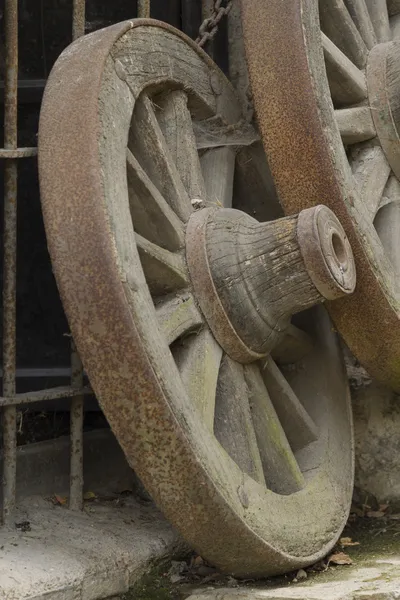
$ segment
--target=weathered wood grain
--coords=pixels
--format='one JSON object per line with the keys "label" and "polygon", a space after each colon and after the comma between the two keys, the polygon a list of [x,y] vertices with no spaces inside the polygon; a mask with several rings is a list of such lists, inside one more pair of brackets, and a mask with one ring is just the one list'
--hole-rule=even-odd
{"label": "weathered wood grain", "polygon": [[260,223],[238,211],[226,209],[216,212],[207,227],[206,239],[208,258],[216,292],[232,325],[242,341],[253,351],[260,354],[268,352],[281,340],[282,334],[289,325],[291,315],[324,300],[311,280],[304,263],[297,236],[297,217],[288,217],[269,223]]}
{"label": "weathered wood grain", "polygon": [[374,138],[376,134],[374,123],[372,117],[370,108],[368,107],[360,107],[335,110],[335,116],[339,129],[343,143],[347,145],[365,141]]}
{"label": "weathered wood grain", "polygon": [[248,389],[244,377],[243,366],[233,361],[228,357],[224,355],[217,387],[217,396],[215,408],[215,417],[214,432],[217,439],[232,458],[243,471],[260,483],[265,484],[262,460],[258,446],[250,409]]}
{"label": "weathered wood grain", "polygon": [[186,265],[182,255],[177,253],[173,253],[149,241],[137,233],[135,237],[143,270],[151,293],[157,296],[175,291],[188,286],[189,282]]}
{"label": "weathered wood grain", "polygon": [[264,364],[261,369],[261,373],[269,395],[273,404],[280,422],[284,430],[292,450],[296,451],[317,440],[319,435],[318,429],[272,358],[269,358]]}
{"label": "weathered wood grain", "polygon": [[400,183],[396,176],[392,175],[389,179],[383,195],[384,204],[379,210],[375,219],[374,224],[382,244],[393,267],[396,277],[398,283],[400,276]]}
{"label": "weathered wood grain", "polygon": [[172,351],[181,376],[183,384],[193,405],[199,412],[199,419],[204,422],[210,431],[214,431],[214,416],[217,387],[217,383],[222,355],[222,350],[208,329],[206,327],[199,331],[182,339]]}
{"label": "weathered wood grain", "polygon": [[152,102],[147,95],[143,95],[136,103],[129,138],[129,147],[147,174],[171,207],[184,222],[187,220],[192,210],[189,196],[183,184],[171,153],[156,118]]}
{"label": "weathered wood grain", "polygon": [[155,305],[157,317],[159,327],[166,341],[169,345],[178,338],[183,335],[196,329],[200,328],[203,322],[201,315],[196,306],[193,296],[187,293],[180,295],[173,295],[162,300]]}
{"label": "weathered wood grain", "polygon": [[201,166],[205,182],[207,203],[209,206],[232,207],[233,188],[236,153],[234,147],[227,147],[213,148],[205,151],[201,157]]}
{"label": "weathered wood grain", "polygon": [[322,34],[322,39],[327,75],[330,89],[333,101],[336,106],[344,106],[357,103],[367,98],[367,88],[364,74],[325,34]]}
{"label": "weathered wood grain", "polygon": [[366,2],[374,29],[376,33],[377,39],[379,43],[383,43],[391,40],[391,33],[389,23],[389,18],[387,4],[387,0],[366,0]]}
{"label": "weathered wood grain", "polygon": [[347,9],[343,0],[320,0],[319,3],[321,29],[327,36],[358,68],[363,69],[367,61],[368,49]]}
{"label": "weathered wood grain", "polygon": [[186,93],[182,90],[172,90],[156,99],[156,114],[163,134],[184,186],[191,200],[192,199],[201,199],[205,200],[206,193],[204,181],[200,166],[200,164],[192,122],[192,117],[188,107],[188,98]]}
{"label": "weathered wood grain", "polygon": [[304,478],[299,467],[271,400],[257,365],[252,364],[244,366],[245,377],[249,392],[250,404],[253,423],[265,477],[265,481],[268,488],[280,494],[291,494],[303,488],[305,484]]}
{"label": "weathered wood grain", "polygon": [[127,148],[127,175],[130,210],[135,231],[150,241],[169,250],[173,251],[183,247],[184,243],[184,227],[182,222],[168,204],[131,152]]}
{"label": "weathered wood grain", "polygon": [[366,0],[345,0],[346,6],[350,14],[368,49],[371,49],[377,42],[376,34],[370,17],[366,2]]}
{"label": "weathered wood grain", "polygon": [[368,146],[357,152],[351,161],[355,183],[358,193],[358,195],[365,210],[369,216],[370,221],[372,222],[378,209],[386,183],[390,173],[390,167],[383,151],[379,146],[368,147]]}

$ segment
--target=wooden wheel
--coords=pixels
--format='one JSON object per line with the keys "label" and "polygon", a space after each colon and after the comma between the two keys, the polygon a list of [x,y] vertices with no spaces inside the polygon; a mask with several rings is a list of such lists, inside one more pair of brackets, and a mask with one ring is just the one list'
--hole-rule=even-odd
{"label": "wooden wheel", "polygon": [[[348,388],[337,341],[323,307],[312,307],[326,299],[346,295],[354,289],[355,275],[352,253],[341,225],[331,211],[321,206],[289,218],[263,223],[231,207],[237,163],[234,146],[256,136],[240,121],[240,111],[231,87],[209,58],[183,34],[157,22],[141,20],[119,24],[76,41],[61,55],[48,80],[40,118],[39,163],[44,217],[53,267],[73,335],[98,399],[128,459],[168,518],[200,553],[222,569],[238,576],[260,576],[278,573],[316,561],[335,543],[349,512],[353,478],[352,427]],[[293,312],[298,313],[296,325],[290,319]]]}
{"label": "wooden wheel", "polygon": [[356,293],[328,307],[336,326],[355,355],[372,374],[400,391],[400,237],[400,154],[399,131],[400,15],[400,3],[393,0],[294,0],[282,12],[280,0],[250,0],[242,3],[244,35],[253,94],[258,121],[279,197],[287,215],[322,202],[338,215],[349,237],[356,259],[358,277]]}

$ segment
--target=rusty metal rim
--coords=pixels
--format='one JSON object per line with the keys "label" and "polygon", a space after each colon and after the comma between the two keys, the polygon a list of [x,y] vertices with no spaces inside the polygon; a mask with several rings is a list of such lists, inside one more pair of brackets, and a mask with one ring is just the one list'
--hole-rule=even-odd
{"label": "rusty metal rim", "polygon": [[[400,323],[397,302],[379,275],[379,267],[364,247],[362,234],[353,221],[350,194],[343,182],[345,176],[331,154],[324,124],[323,107],[317,101],[315,90],[317,76],[325,78],[325,67],[320,40],[317,1],[296,0],[288,4],[284,12],[280,1],[242,0],[242,13],[244,37],[251,84],[257,118],[263,142],[280,199],[287,215],[320,203],[332,209],[343,225],[355,255],[358,279],[354,295],[327,305],[329,311],[338,329],[353,352],[370,373],[396,390],[400,390]],[[309,55],[310,46],[317,52],[312,60]],[[267,23],[273,23],[273,27],[266,27]]]}
{"label": "rusty metal rim", "polygon": [[[186,535],[194,546],[206,551],[208,558],[225,570],[239,575],[275,573],[316,561],[332,546],[346,518],[351,492],[351,482],[343,492],[343,506],[320,506],[333,516],[327,525],[334,538],[312,555],[306,557],[274,548],[257,529],[246,522],[244,507],[227,510],[225,493],[216,484],[200,459],[185,416],[174,412],[165,396],[164,383],[157,377],[129,308],[126,294],[136,292],[122,283],[104,200],[100,158],[98,154],[101,126],[99,115],[99,96],[104,68],[110,49],[117,40],[132,29],[142,26],[161,28],[186,41],[213,70],[215,65],[182,34],[163,24],[152,21],[140,20],[119,24],[75,42],[60,58],[51,74],[42,105],[39,135],[39,164],[43,209],[50,252],[59,289],[72,331],[92,384],[114,431],[128,459],[175,525],[186,530]],[[337,400],[343,403],[344,411],[341,415],[347,432],[351,419],[344,373],[342,367],[338,379],[343,390]],[[289,506],[297,515],[302,502],[309,504],[308,489],[283,500],[289,515]],[[321,478],[313,478],[313,485],[320,483],[336,497],[338,483],[329,480],[327,473],[321,471]],[[331,350],[332,366],[337,364],[338,350]],[[167,507],[163,500],[167,494],[174,497]],[[182,509],[188,506],[196,513],[194,517]],[[270,509],[275,503],[274,495],[269,492]],[[331,468],[331,459],[326,455],[326,469]],[[165,449],[173,460],[165,461]]]}

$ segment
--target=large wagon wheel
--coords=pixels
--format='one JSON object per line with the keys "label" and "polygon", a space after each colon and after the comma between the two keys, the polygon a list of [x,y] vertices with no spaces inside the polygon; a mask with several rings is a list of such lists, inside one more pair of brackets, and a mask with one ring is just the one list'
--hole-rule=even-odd
{"label": "large wagon wheel", "polygon": [[287,215],[321,202],[329,206],[340,218],[350,239],[356,258],[358,277],[356,294],[332,305],[329,309],[337,327],[353,352],[370,373],[400,391],[400,183],[399,103],[400,83],[400,41],[395,40],[400,34],[400,4],[397,0],[297,0],[286,3],[283,11],[281,0],[249,0],[242,3],[244,33],[250,76],[259,126],[279,196]]}
{"label": "large wagon wheel", "polygon": [[[67,49],[58,60],[47,84],[40,121],[39,164],[44,217],[53,267],[71,328],[94,390],[129,461],[168,518],[201,554],[229,573],[262,576],[305,565],[322,557],[335,542],[347,518],[352,490],[352,428],[348,389],[338,346],[325,310],[312,305],[351,292],[355,283],[354,261],[345,235],[334,214],[322,206],[293,217],[261,224],[247,214],[231,208],[236,151],[228,144],[241,133],[240,111],[231,86],[209,58],[183,34],[157,22],[139,20],[120,24],[82,38]],[[290,324],[291,313],[300,311],[297,325]],[[215,146],[199,154],[197,146]]]}

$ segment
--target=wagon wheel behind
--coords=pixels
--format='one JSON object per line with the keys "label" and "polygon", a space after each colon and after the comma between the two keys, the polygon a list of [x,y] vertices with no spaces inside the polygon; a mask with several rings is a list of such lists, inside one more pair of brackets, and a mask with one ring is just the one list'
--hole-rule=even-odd
{"label": "wagon wheel behind", "polygon": [[294,0],[282,12],[280,0],[242,2],[243,23],[250,76],[258,120],[278,194],[288,214],[322,202],[334,210],[344,224],[356,256],[358,282],[355,294],[332,305],[329,309],[340,332],[355,355],[372,374],[396,389],[400,390],[400,243],[400,182],[399,94],[400,50],[400,4],[395,0],[309,0]]}

